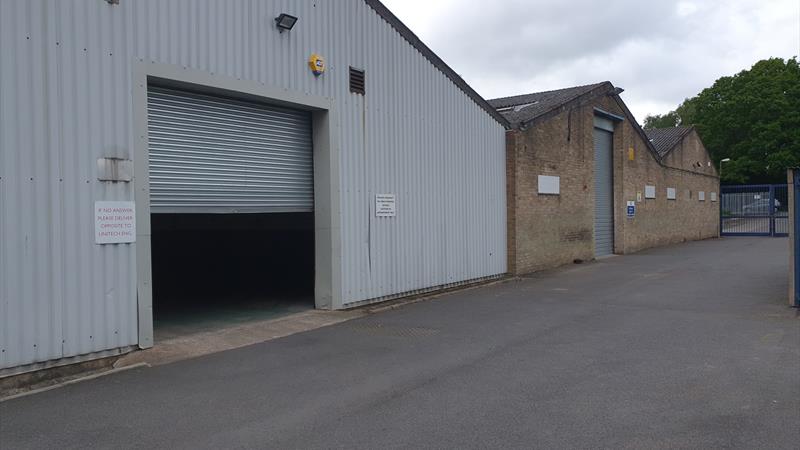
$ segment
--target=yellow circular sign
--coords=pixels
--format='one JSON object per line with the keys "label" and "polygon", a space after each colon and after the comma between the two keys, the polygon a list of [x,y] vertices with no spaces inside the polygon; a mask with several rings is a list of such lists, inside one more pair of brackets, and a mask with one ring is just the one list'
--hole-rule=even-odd
{"label": "yellow circular sign", "polygon": [[325,62],[322,56],[318,55],[319,54],[313,53],[309,58],[308,64],[314,75],[318,76],[322,74],[325,70]]}

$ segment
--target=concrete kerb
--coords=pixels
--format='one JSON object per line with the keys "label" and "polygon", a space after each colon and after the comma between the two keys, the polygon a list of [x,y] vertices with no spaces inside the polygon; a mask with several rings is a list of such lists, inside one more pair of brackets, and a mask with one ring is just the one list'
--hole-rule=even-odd
{"label": "concrete kerb", "polygon": [[133,365],[121,367],[113,367],[109,369],[101,369],[93,371],[80,373],[75,375],[59,378],[54,378],[42,383],[29,386],[24,386],[4,392],[0,396],[0,403],[17,398],[44,392],[69,385],[132,369],[143,367],[150,367],[145,363],[139,363]]}
{"label": "concrete kerb", "polygon": [[397,309],[412,304],[435,299],[446,296],[453,293],[462,292],[484,287],[492,286],[498,284],[520,279],[519,277],[506,274],[500,278],[463,285],[427,293],[390,300],[376,304],[366,305],[354,308],[353,310],[363,310],[368,314],[375,314],[385,311]]}

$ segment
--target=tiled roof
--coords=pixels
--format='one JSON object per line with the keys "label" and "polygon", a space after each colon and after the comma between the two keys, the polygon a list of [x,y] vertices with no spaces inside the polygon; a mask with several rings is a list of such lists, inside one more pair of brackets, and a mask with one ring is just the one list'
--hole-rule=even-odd
{"label": "tiled roof", "polygon": [[606,82],[555,90],[487,100],[495,108],[514,126],[530,121],[577,98],[589,93],[594,90],[602,87],[613,88],[610,82]]}
{"label": "tiled roof", "polygon": [[692,127],[680,126],[675,127],[665,128],[652,128],[644,130],[648,138],[653,145],[660,156],[663,157],[673,149],[692,129]]}

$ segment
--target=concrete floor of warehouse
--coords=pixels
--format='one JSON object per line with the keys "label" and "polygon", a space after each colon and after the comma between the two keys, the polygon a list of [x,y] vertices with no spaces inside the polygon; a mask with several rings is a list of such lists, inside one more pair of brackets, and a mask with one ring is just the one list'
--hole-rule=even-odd
{"label": "concrete floor of warehouse", "polygon": [[678,245],[537,274],[523,279],[445,295],[431,300],[250,346],[150,368],[140,368],[0,403],[0,448],[217,447],[304,448],[797,448],[800,430],[800,317],[787,303],[788,241],[781,238],[727,238]]}
{"label": "concrete floor of warehouse", "polygon": [[194,334],[217,331],[223,329],[251,323],[271,320],[314,309],[314,299],[305,297],[301,298],[287,296],[259,297],[248,298],[222,299],[215,302],[209,302],[199,305],[186,305],[160,312],[154,319],[154,335],[156,343]]}

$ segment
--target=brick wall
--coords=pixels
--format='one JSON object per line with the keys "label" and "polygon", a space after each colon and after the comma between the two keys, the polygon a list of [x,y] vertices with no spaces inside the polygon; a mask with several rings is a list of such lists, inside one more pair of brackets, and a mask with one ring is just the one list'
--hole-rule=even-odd
{"label": "brick wall", "polygon": [[[594,220],[594,177],[593,117],[595,107],[623,117],[625,113],[612,97],[599,97],[561,112],[522,131],[507,132],[509,232],[509,272],[518,274],[531,272],[594,257],[593,228]],[[708,165],[709,158],[696,133],[690,134],[660,165],[629,121],[625,120],[616,124],[614,136],[615,253],[629,253],[656,246],[718,236],[719,202],[712,202],[712,191],[718,196],[719,186],[714,167]],[[560,195],[544,195],[537,192],[539,174],[560,176]],[[626,217],[626,202],[630,200],[636,202],[635,218]],[[656,185],[656,199],[645,199],[645,185]],[[667,187],[676,188],[676,200],[667,200]],[[699,201],[699,191],[705,192],[705,201]],[[639,191],[642,199],[637,201]]]}

